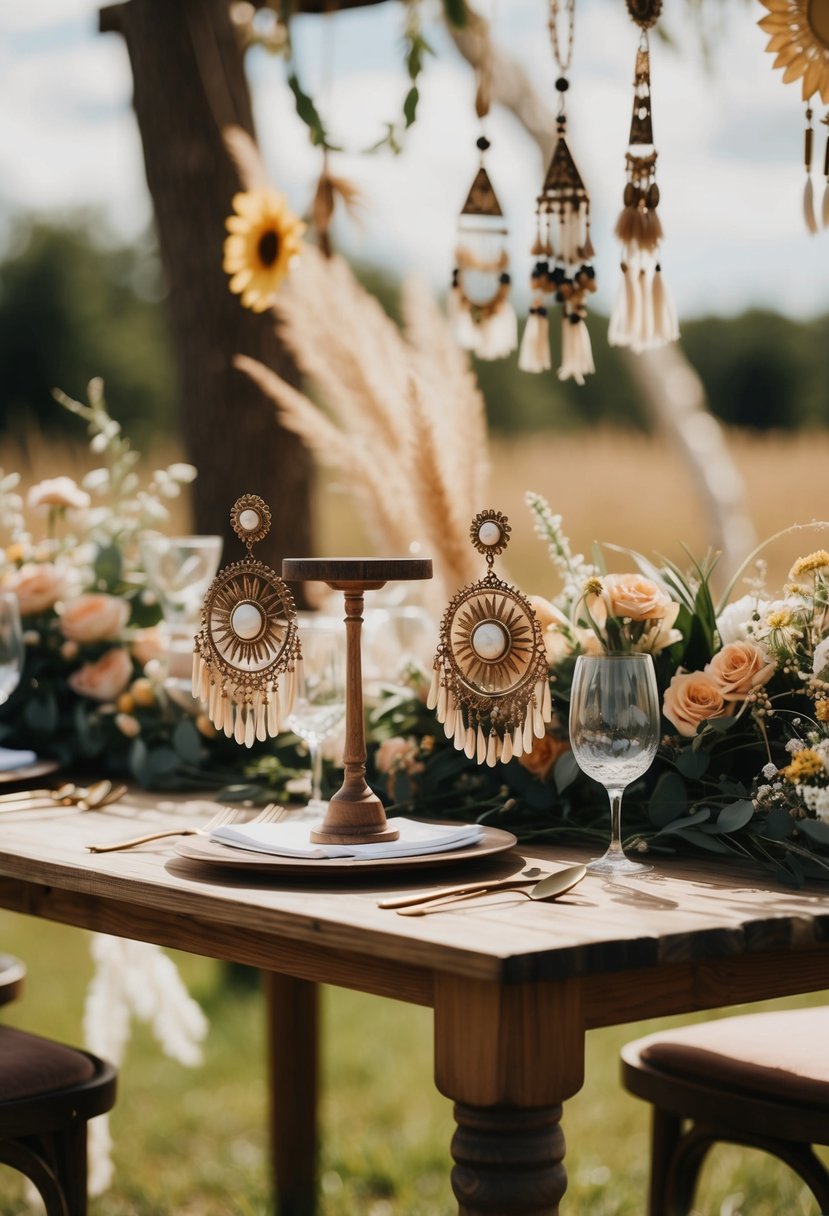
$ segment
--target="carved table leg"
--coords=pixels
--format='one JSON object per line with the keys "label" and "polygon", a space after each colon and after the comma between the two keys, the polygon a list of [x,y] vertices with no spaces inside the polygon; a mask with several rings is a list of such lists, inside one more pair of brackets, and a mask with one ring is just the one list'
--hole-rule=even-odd
{"label": "carved table leg", "polygon": [[559,1124],[562,1101],[576,1093],[583,1083],[584,1029],[578,980],[508,985],[437,974],[435,981],[435,1074],[438,1090],[455,1100],[456,1132],[451,1146],[455,1164],[451,1180],[461,1216],[558,1216],[560,1202],[565,1192],[564,1136]]}
{"label": "carved table leg", "polygon": [[266,1001],[270,1096],[270,1143],[275,1183],[276,1209],[281,1216],[313,1216],[316,1209],[318,1059],[318,988],[314,983],[270,972],[262,972]]}

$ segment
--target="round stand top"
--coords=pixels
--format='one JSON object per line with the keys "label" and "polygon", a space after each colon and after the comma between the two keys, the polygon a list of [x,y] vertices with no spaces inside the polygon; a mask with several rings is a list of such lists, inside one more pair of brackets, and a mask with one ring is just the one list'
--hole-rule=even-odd
{"label": "round stand top", "polygon": [[343,584],[363,584],[378,587],[388,582],[431,579],[433,572],[431,559],[413,558],[331,557],[327,558],[284,558],[282,565],[282,575],[284,579],[302,581],[317,581],[339,586]]}

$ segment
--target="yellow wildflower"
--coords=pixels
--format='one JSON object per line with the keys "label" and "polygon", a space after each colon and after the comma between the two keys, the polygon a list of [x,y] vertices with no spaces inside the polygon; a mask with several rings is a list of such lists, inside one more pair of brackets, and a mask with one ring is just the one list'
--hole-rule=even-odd
{"label": "yellow wildflower", "polygon": [[829,699],[825,698],[822,698],[815,702],[815,713],[817,720],[824,723],[829,722]]}
{"label": "yellow wildflower", "polygon": [[805,575],[829,568],[829,553],[825,550],[819,550],[798,559],[793,565],[789,575],[790,579],[795,580]]}
{"label": "yellow wildflower", "polygon": [[780,770],[780,775],[791,784],[797,785],[809,780],[824,771],[824,766],[821,758],[812,748],[805,748],[794,755],[789,765]]}
{"label": "yellow wildflower", "polygon": [[6,557],[9,562],[16,563],[23,561],[26,552],[24,546],[18,543],[14,543],[7,547],[5,553]]}
{"label": "yellow wildflower", "polygon": [[230,291],[241,295],[241,304],[257,313],[270,307],[294,257],[301,251],[305,224],[291,213],[284,196],[270,189],[263,189],[236,194],[233,199],[234,214],[227,219],[226,224],[229,234],[224,243],[223,269],[230,275]]}
{"label": "yellow wildflower", "polygon": [[769,614],[766,620],[767,626],[771,629],[782,629],[791,624],[792,618],[792,612],[787,608],[783,608]]}
{"label": "yellow wildflower", "polygon": [[585,597],[592,596],[598,596],[602,595],[604,588],[600,578],[594,576],[587,579],[583,588],[583,593]]}

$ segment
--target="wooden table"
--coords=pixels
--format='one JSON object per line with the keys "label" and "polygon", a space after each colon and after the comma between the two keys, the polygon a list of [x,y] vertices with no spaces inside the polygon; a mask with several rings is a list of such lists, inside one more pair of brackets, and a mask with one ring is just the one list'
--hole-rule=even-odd
{"label": "wooden table", "polygon": [[[0,820],[0,906],[17,912],[256,966],[269,975],[275,1156],[282,1213],[307,1211],[314,1161],[316,984],[326,982],[434,1008],[436,1086],[456,1103],[452,1183],[462,1216],[555,1216],[566,1187],[560,1105],[583,1085],[585,1031],[589,1028],[829,987],[829,902],[823,890],[796,892],[776,886],[758,872],[705,861],[661,864],[649,878],[614,882],[591,876],[556,904],[536,904],[504,892],[419,919],[377,909],[376,898],[484,873],[506,876],[524,865],[514,854],[464,871],[360,875],[359,881],[318,884],[195,869],[167,841],[127,853],[90,855],[84,843],[125,837],[156,823],[171,826],[209,815],[210,806],[143,795],[96,813],[61,809],[5,815]],[[574,860],[575,851],[525,847],[520,856],[541,866]]]}

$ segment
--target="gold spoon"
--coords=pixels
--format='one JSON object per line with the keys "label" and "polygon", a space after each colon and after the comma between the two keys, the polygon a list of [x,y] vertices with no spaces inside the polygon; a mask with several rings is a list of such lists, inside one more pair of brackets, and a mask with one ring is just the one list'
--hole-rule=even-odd
{"label": "gold spoon", "polygon": [[68,783],[52,791],[46,791],[43,797],[28,795],[22,795],[18,802],[4,801],[0,807],[0,814],[13,813],[31,809],[47,809],[53,806],[74,806],[82,810],[96,809],[120,798],[126,791],[126,786],[114,787],[111,781],[105,779],[94,782],[87,788]]}
{"label": "gold spoon", "polygon": [[527,889],[527,882],[491,884],[483,889],[479,888],[448,896],[444,894],[435,897],[431,902],[396,908],[397,914],[403,916],[420,916],[449,907],[456,903],[484,894],[499,892],[509,892],[523,895],[534,901],[551,901],[570,890],[585,877],[587,870],[584,865],[580,864],[564,868],[543,878]]}

